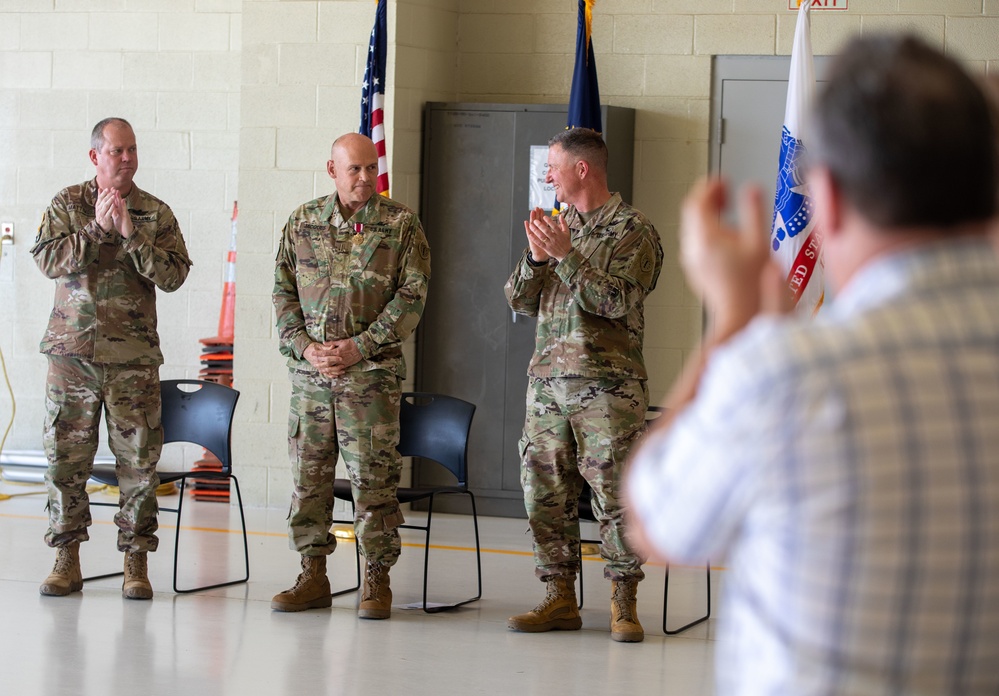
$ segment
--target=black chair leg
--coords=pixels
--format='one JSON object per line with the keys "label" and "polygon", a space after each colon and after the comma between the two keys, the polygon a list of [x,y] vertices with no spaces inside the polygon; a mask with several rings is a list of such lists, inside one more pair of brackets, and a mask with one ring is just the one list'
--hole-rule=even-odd
{"label": "black chair leg", "polygon": [[476,548],[477,582],[477,594],[475,599],[480,599],[482,594],[482,579],[481,556],[479,531],[477,521],[477,510],[474,495],[470,490],[468,493],[471,502],[473,515],[472,514]]}
{"label": "black chair leg", "polygon": [[[361,586],[361,559],[359,547],[359,540],[355,539],[355,553],[356,575],[356,581],[355,586],[340,590],[331,593],[332,598],[358,591]],[[334,520],[334,524],[346,524],[347,522],[339,520]],[[351,513],[355,513],[355,507],[352,501]]]}
{"label": "black chair leg", "polygon": [[229,478],[234,484],[237,495],[237,504],[240,516],[244,555],[244,563],[245,571],[242,578],[209,585],[185,589],[181,589],[178,585],[178,567],[183,500],[186,483],[186,478],[180,480],[179,499],[177,511],[177,524],[175,536],[173,579],[173,588],[176,593],[183,594],[246,583],[249,578],[249,563],[247,530],[238,480],[234,475]]}
{"label": "black chair leg", "polygon": [[359,544],[355,539],[355,553],[356,575],[356,581],[354,586],[330,593],[332,597],[335,597],[359,591],[361,584],[361,559],[359,549]]}
{"label": "black chair leg", "polygon": [[577,607],[580,611],[583,607],[584,603],[584,591],[583,568],[582,557],[580,554],[580,559],[578,576],[579,582],[579,598],[578,602]]}
{"label": "black chair leg", "polygon": [[579,591],[577,608],[581,610],[584,604],[584,567],[582,549],[583,544],[592,544],[598,546],[603,542],[599,540],[585,539],[580,539],[580,551],[578,557],[578,571]]}
{"label": "black chair leg", "polygon": [[456,603],[432,607],[427,607],[427,593],[430,543],[430,530],[433,502],[432,495],[429,503],[426,532],[423,598],[423,610],[427,613],[436,613],[456,608],[470,603],[479,600],[482,594],[482,580],[480,542],[477,521],[477,510],[474,495],[471,491],[467,491],[472,508],[472,515],[475,538],[477,574],[477,592],[475,596]]}
{"label": "black chair leg", "polygon": [[248,537],[240,489],[238,479],[234,476],[230,477],[236,487],[238,507],[243,535],[244,556],[245,568],[245,581],[249,580],[249,564],[248,541]]}
{"label": "black chair leg", "polygon": [[173,560],[173,583],[174,591],[177,592],[177,578],[180,542],[180,536],[184,495],[186,486],[186,479],[180,479],[179,494],[177,513],[177,519],[175,531],[174,557]]}
{"label": "black chair leg", "polygon": [[[124,574],[123,570],[120,571],[91,576],[83,578],[84,583],[95,580],[105,579],[115,577],[122,577]],[[90,506],[107,507],[112,507],[116,508],[118,507],[117,503],[113,503],[95,502],[91,501]]]}
{"label": "black chair leg", "polygon": [[669,588],[669,567],[667,564],[665,572],[663,619],[662,627],[665,635],[676,635],[692,627],[708,620],[711,614],[711,592],[710,563],[706,563],[706,613],[702,616],[678,628],[671,630],[667,629],[668,600]]}
{"label": "black chair leg", "polygon": [[[428,601],[430,534],[433,507],[431,498],[428,508],[428,513],[426,526],[410,525],[403,525],[402,528],[419,530],[424,532],[425,536],[424,561],[424,572],[422,596],[422,608],[425,613],[436,613],[456,608],[480,599],[482,595],[482,579],[480,538],[477,520],[477,510],[474,495],[468,492],[472,507],[472,516],[476,550],[477,588],[477,594],[473,597],[456,603],[437,606],[428,606]],[[331,596],[335,597],[358,591],[361,586],[361,559],[359,542],[355,541],[356,582],[354,586],[332,592]],[[341,520],[333,520],[339,524],[346,524]]]}
{"label": "black chair leg", "polygon": [[423,582],[423,611],[428,613],[427,600],[428,576],[429,570],[430,532],[432,523],[433,501],[434,501],[433,494],[429,499],[426,525],[424,529],[425,533],[424,575]]}
{"label": "black chair leg", "polygon": [[[172,586],[175,593],[183,594],[239,584],[247,582],[249,578],[249,567],[248,536],[239,485],[236,477],[232,475],[231,479],[235,486],[240,519],[244,554],[244,574],[242,578],[214,584],[185,589],[178,587],[178,569],[183,502],[186,485],[186,479],[179,479],[179,490],[178,505],[177,509],[169,508],[161,508],[160,512],[176,513],[177,517],[173,558]],[[85,577],[84,582],[115,577],[120,577],[124,575],[123,571]],[[101,503],[90,503],[97,506],[117,507],[117,504]]]}

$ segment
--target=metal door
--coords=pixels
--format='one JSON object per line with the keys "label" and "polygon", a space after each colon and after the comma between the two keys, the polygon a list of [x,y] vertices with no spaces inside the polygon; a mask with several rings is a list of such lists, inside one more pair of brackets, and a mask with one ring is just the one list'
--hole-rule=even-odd
{"label": "metal door", "polygon": [[[743,185],[753,182],[762,188],[769,222],[773,204],[785,107],[790,60],[788,56],[772,57],[716,56],[713,63],[710,171],[726,178],[733,194]],[[814,64],[816,77],[820,84],[828,62],[828,57],[816,57]]]}

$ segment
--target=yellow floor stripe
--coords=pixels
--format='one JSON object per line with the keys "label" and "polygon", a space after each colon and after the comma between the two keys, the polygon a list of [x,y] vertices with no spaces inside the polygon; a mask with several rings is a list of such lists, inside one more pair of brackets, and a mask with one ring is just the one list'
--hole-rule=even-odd
{"label": "yellow floor stripe", "polygon": [[[534,552],[504,549],[481,548],[482,553],[532,557]],[[182,530],[217,533],[234,534],[240,535],[240,529],[226,529],[207,527],[195,527],[183,526]],[[247,530],[248,536],[256,536],[280,538],[287,538],[287,533]],[[475,552],[474,547],[443,545],[431,544],[431,548],[437,550],[445,550]],[[0,513],[0,517],[14,519],[38,520],[47,521],[47,517],[41,516],[23,515]],[[425,544],[404,542],[401,546],[422,549]],[[603,562],[603,559],[597,556],[593,557],[584,556],[582,560],[589,562]],[[93,524],[114,525],[113,521],[101,520],[94,520]],[[704,566],[696,566],[675,564],[671,567],[688,568],[695,568]],[[663,567],[663,563],[649,562],[645,566]],[[176,525],[161,525],[160,529],[176,529]],[[355,542],[338,539],[338,544],[352,544]],[[712,566],[712,570],[722,570],[725,568]]]}

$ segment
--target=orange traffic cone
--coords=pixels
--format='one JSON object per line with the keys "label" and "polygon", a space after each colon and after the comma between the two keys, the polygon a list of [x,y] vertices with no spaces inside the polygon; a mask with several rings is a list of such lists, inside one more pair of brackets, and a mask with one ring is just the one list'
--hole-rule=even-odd
{"label": "orange traffic cone", "polygon": [[207,345],[231,345],[234,340],[234,318],[236,294],[235,285],[238,202],[234,202],[231,224],[231,234],[224,279],[223,293],[218,328],[218,336],[200,339],[201,343]]}
{"label": "orange traffic cone", "polygon": [[234,317],[236,294],[235,285],[238,202],[234,201],[231,226],[230,246],[228,251],[221,310],[218,328],[218,336],[228,338],[231,342],[234,337]]}

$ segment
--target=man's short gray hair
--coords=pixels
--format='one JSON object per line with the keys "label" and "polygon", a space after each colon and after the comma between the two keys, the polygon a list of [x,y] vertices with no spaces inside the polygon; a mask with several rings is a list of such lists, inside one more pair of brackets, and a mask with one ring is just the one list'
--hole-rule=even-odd
{"label": "man's short gray hair", "polygon": [[123,118],[117,117],[108,117],[98,122],[93,128],[91,136],[91,148],[99,152],[103,147],[104,143],[104,130],[110,123],[118,123],[126,126],[133,130],[130,123]]}

